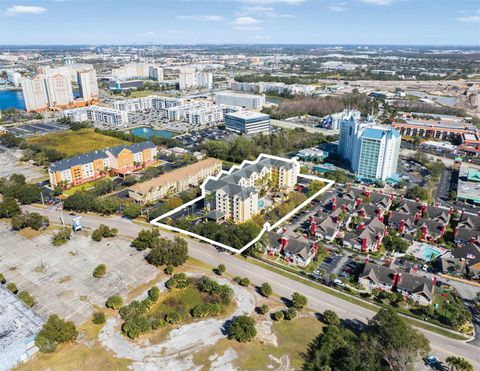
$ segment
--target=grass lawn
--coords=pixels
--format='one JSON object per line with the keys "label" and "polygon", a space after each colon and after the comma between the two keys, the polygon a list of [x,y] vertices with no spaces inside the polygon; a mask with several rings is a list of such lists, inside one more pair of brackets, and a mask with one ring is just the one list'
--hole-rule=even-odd
{"label": "grass lawn", "polygon": [[93,188],[94,188],[95,184],[105,179],[111,179],[111,177],[107,176],[103,177],[94,181],[75,186],[68,189],[63,192],[63,195],[68,196],[72,196],[75,192],[83,190],[89,190]]}
{"label": "grass lawn", "polygon": [[27,363],[19,365],[15,370],[24,371],[48,370],[57,371],[84,370],[128,370],[131,363],[129,360],[117,358],[110,352],[101,346],[96,340],[102,325],[94,325],[90,320],[82,324],[78,329],[80,334],[88,341],[88,345],[76,342],[60,345],[54,353],[38,353],[34,356]]}
{"label": "grass lawn", "polygon": [[207,350],[202,352],[194,353],[193,358],[195,365],[203,365],[205,369],[209,369],[211,362],[208,358],[214,355],[220,355],[230,348],[234,350],[237,354],[237,358],[233,363],[238,369],[247,370],[267,370],[269,365],[273,365],[274,369],[278,368],[278,364],[270,359],[269,354],[278,359],[286,354],[289,358],[291,367],[295,369],[300,369],[303,363],[302,353],[306,351],[308,344],[322,331],[322,324],[317,319],[310,317],[298,318],[291,321],[283,321],[275,322],[272,326],[272,331],[277,337],[278,347],[271,344],[266,344],[257,339],[249,343],[240,343],[226,339],[221,340]]}
{"label": "grass lawn", "polygon": [[75,131],[69,130],[35,137],[27,140],[28,144],[35,144],[45,148],[46,149],[54,149],[70,157],[76,155],[99,149],[103,149],[116,146],[123,144],[127,144],[128,142],[112,137],[97,133],[92,129],[83,129]]}

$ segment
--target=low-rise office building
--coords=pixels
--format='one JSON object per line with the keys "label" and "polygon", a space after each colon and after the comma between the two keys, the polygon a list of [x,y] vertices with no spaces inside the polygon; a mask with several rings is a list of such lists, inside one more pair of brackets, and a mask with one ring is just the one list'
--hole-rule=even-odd
{"label": "low-rise office building", "polygon": [[191,187],[197,187],[209,176],[213,176],[218,175],[222,168],[222,161],[213,158],[209,158],[193,164],[177,169],[145,182],[139,183],[129,188],[129,197],[138,202],[143,203],[151,203],[170,195],[187,190]]}
{"label": "low-rise office building", "polygon": [[102,150],[98,150],[57,161],[50,165],[48,171],[50,184],[52,188],[58,186],[67,188],[102,178],[110,173],[125,175],[134,171],[138,170],[155,162],[157,154],[157,147],[150,141],[145,141],[127,146],[123,145]]}
{"label": "low-rise office building", "polygon": [[269,133],[271,129],[270,122],[270,116],[266,114],[259,113],[250,111],[240,111],[238,112],[230,113],[225,115],[225,125],[226,129],[237,133],[252,134],[263,132]]}
{"label": "low-rise office building", "polygon": [[249,109],[261,109],[265,105],[266,101],[265,94],[260,95],[250,94],[243,94],[231,92],[220,92],[216,93],[214,99],[216,104],[222,104],[243,107]]}

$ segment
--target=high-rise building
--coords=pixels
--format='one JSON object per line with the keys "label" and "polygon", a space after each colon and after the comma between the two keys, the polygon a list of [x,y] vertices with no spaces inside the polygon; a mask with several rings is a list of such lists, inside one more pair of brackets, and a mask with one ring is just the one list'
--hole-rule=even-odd
{"label": "high-rise building", "polygon": [[27,112],[39,110],[43,110],[48,108],[48,97],[44,80],[44,78],[40,76],[37,76],[33,78],[22,78],[20,82]]}
{"label": "high-rise building", "polygon": [[211,88],[213,85],[213,74],[210,72],[200,72],[196,71],[194,67],[186,66],[188,67],[182,67],[181,71],[179,75],[179,89],[183,90],[191,88]]}
{"label": "high-rise building", "polygon": [[389,126],[384,126],[376,125],[374,120],[370,119],[365,122],[360,122],[355,116],[353,112],[348,112],[340,123],[339,152],[342,157],[350,161],[351,168],[358,176],[362,178],[386,180],[396,174],[401,141],[401,135],[396,129]]}
{"label": "high-rise building", "polygon": [[163,80],[163,69],[155,65],[151,65],[146,63],[130,63],[118,68],[114,68],[111,72],[114,78],[127,80],[128,79],[142,79]]}
{"label": "high-rise building", "polygon": [[22,75],[18,72],[11,70],[7,70],[6,72],[7,76],[7,80],[13,85],[16,87],[18,87],[20,82],[21,76]]}
{"label": "high-rise building", "polygon": [[87,101],[98,98],[99,94],[99,90],[98,89],[96,72],[93,68],[89,70],[86,70],[77,72],[77,82],[79,87],[80,93],[80,97],[85,101]]}
{"label": "high-rise building", "polygon": [[52,108],[60,106],[66,106],[72,103],[74,99],[73,95],[73,91],[70,79],[62,75],[56,75],[52,76],[45,77],[44,81],[46,85],[49,107]]}

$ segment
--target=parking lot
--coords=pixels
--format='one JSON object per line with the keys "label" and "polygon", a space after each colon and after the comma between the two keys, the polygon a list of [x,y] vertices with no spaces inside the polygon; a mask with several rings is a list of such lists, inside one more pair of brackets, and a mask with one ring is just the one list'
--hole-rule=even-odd
{"label": "parking lot", "polygon": [[18,137],[26,138],[34,136],[42,135],[60,131],[67,130],[68,126],[55,122],[39,122],[41,123],[36,123],[20,125],[7,128],[8,132]]}
{"label": "parking lot", "polygon": [[25,162],[21,162],[20,160],[23,155],[23,151],[14,149],[7,148],[0,145],[0,177],[8,177],[15,173],[19,173],[24,175],[27,180],[39,179],[47,176],[43,169],[41,168]]}
{"label": "parking lot", "polygon": [[181,147],[192,150],[193,149],[197,149],[204,141],[209,140],[220,140],[225,139],[229,137],[235,137],[235,134],[224,129],[213,127],[215,128],[208,128],[192,131],[189,133],[175,138],[180,144]]}
{"label": "parking lot", "polygon": [[[145,262],[143,252],[139,252],[129,246],[131,242],[121,238],[105,239],[100,242],[92,242],[91,237],[84,232],[74,235],[68,243],[56,248],[50,243],[54,231],[47,231],[36,237],[30,239],[13,232],[6,223],[0,223],[0,270],[9,282],[15,282],[20,291],[27,290],[35,299],[34,311],[45,317],[54,313],[80,324],[91,316],[94,305],[103,307],[106,299],[111,295],[118,294],[125,297],[129,291],[155,278],[158,272],[157,268]],[[102,263],[107,264],[107,275],[100,279],[94,278],[92,274],[95,267]]]}
{"label": "parking lot", "polygon": [[[331,278],[333,274],[335,277],[333,283],[341,285],[343,280],[348,279],[355,275],[356,271],[360,264],[359,262],[355,260],[350,253],[346,250],[342,252],[338,251],[331,251],[329,254],[313,273],[313,276],[326,282],[331,283]],[[322,275],[322,271],[326,271],[326,274]]]}

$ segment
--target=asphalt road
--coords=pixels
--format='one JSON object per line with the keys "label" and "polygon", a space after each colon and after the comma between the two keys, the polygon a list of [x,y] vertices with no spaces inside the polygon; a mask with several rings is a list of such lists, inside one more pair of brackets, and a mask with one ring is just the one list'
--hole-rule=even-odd
{"label": "asphalt road", "polygon": [[[376,313],[361,306],[356,305],[297,281],[290,279],[254,264],[249,261],[226,252],[219,252],[212,246],[189,239],[189,255],[193,258],[197,259],[212,266],[223,264],[227,267],[227,271],[233,275],[246,276],[256,285],[260,285],[264,282],[269,282],[275,293],[283,297],[290,298],[294,292],[299,292],[308,298],[308,306],[313,310],[320,312],[330,309],[338,313],[339,317],[343,319],[366,321]],[[473,364],[475,369],[480,369],[480,348],[472,344],[452,339],[423,329],[419,329],[429,339],[432,353],[443,360],[450,355],[460,356],[467,359]],[[104,217],[96,215],[82,215],[82,226],[94,229],[102,223],[119,229],[119,234],[128,237],[135,237],[144,226],[116,216],[110,217]],[[57,211],[29,206],[24,206],[24,211],[37,212],[50,218],[51,223],[59,223],[61,213]],[[172,238],[175,234],[161,230],[162,236]],[[73,217],[64,212],[65,223],[70,223]]]}

